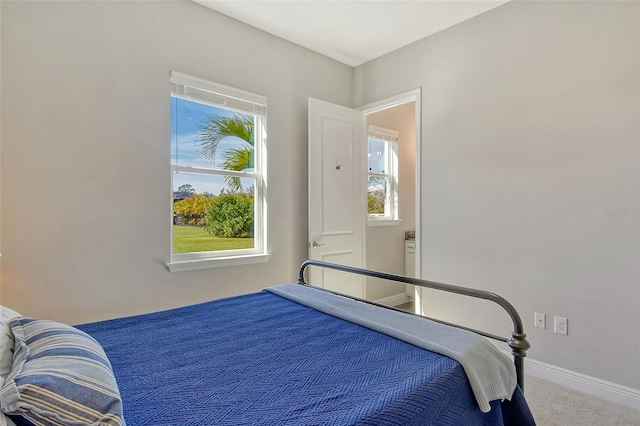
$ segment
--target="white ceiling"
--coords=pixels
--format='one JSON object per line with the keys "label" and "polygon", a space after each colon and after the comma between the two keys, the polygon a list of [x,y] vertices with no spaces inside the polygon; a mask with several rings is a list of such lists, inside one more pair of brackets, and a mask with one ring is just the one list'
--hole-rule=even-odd
{"label": "white ceiling", "polygon": [[238,20],[354,67],[371,60],[503,4],[509,0],[417,0],[412,1],[394,0],[360,1],[275,1],[271,0],[257,1],[241,1],[193,0],[198,3]]}

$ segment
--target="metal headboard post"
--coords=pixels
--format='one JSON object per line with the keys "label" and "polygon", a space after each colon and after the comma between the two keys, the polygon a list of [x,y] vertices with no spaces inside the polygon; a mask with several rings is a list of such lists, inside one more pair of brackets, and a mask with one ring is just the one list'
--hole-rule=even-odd
{"label": "metal headboard post", "polygon": [[[307,260],[301,265],[297,284],[308,285],[304,278],[304,270],[311,265],[362,275],[404,283],[437,290],[459,294],[491,301],[501,306],[509,315],[513,324],[513,330],[510,338],[498,336],[482,331],[450,323],[429,317],[424,317],[435,321],[474,332],[486,337],[505,342],[511,347],[517,376],[517,382],[521,389],[524,390],[524,358],[530,345],[526,338],[520,316],[514,307],[507,300],[496,294],[491,292],[475,289],[440,283],[381,272],[335,264],[312,260]],[[387,306],[330,290],[318,288],[322,290],[378,306],[390,308]]]}

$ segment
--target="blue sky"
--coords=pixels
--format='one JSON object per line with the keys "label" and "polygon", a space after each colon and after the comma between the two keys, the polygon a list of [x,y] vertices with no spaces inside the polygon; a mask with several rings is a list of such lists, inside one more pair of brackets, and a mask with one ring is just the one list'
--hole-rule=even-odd
{"label": "blue sky", "polygon": [[[201,125],[207,122],[210,116],[232,116],[232,111],[175,97],[171,97],[171,163],[186,166],[221,169],[225,151],[231,148],[242,146],[246,143],[239,138],[231,137],[223,139],[219,144],[216,155],[216,162],[212,164],[204,159],[200,153],[198,134]],[[173,172],[173,190],[184,184],[189,184],[199,193],[208,192],[214,194],[219,194],[222,188],[226,188],[223,177],[217,176],[187,173],[183,172],[177,173]],[[253,182],[247,181],[242,184],[249,186]]]}

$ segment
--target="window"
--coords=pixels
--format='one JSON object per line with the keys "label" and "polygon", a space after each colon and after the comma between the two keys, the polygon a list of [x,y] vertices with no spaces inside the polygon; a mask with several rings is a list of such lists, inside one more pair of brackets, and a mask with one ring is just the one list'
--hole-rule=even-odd
{"label": "window", "polygon": [[266,261],[265,179],[266,101],[264,97],[181,74],[171,72],[171,121],[172,229],[171,260],[167,267],[173,271]]}
{"label": "window", "polygon": [[370,125],[368,129],[368,192],[367,196],[368,222],[371,225],[393,224],[398,222],[398,132]]}

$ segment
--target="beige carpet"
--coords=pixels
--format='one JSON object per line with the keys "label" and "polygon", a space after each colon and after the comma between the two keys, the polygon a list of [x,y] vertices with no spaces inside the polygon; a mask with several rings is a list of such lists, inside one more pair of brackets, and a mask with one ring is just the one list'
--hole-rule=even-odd
{"label": "beige carpet", "polygon": [[640,407],[636,410],[615,404],[553,384],[527,375],[525,381],[525,396],[538,426],[607,426],[611,425],[628,426],[640,426]]}

